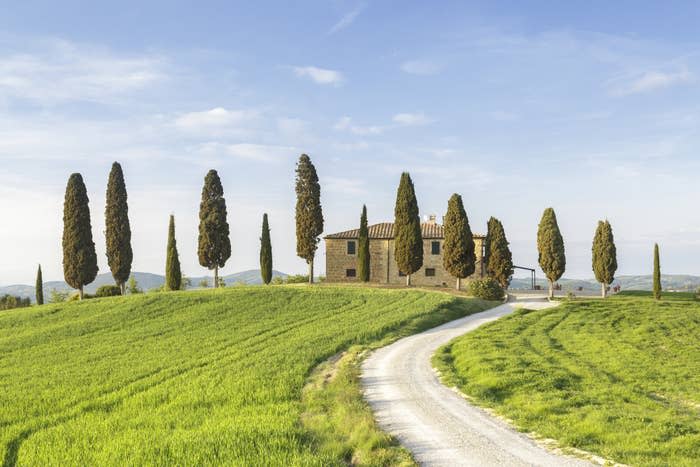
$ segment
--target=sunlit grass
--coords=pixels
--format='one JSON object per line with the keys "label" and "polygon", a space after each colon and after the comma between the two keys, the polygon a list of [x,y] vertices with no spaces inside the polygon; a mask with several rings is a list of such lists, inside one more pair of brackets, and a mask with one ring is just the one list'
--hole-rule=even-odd
{"label": "sunlit grass", "polygon": [[665,293],[662,302],[637,296],[567,302],[556,308],[542,311],[521,311],[483,327],[458,339],[440,351],[435,359],[436,365],[447,374],[447,379],[458,386],[478,403],[491,407],[514,422],[520,429],[558,440],[562,445],[582,449],[616,461],[634,465],[697,465],[700,461],[700,306],[693,294],[677,295]]}
{"label": "sunlit grass", "polygon": [[[344,465],[360,442],[369,447],[368,462],[372,463],[372,442],[323,432],[336,430],[337,422],[319,426],[302,423],[302,414],[315,404],[302,400],[302,390],[311,370],[325,359],[355,344],[368,344],[415,329],[417,323],[440,322],[489,307],[488,303],[419,291],[326,287],[249,287],[222,290],[144,295],[46,306],[0,313],[0,440],[4,465]],[[342,410],[368,413],[366,406],[357,403],[360,390],[349,384],[350,405]],[[342,448],[333,450],[324,444],[331,439]],[[376,430],[369,414],[369,430]]]}

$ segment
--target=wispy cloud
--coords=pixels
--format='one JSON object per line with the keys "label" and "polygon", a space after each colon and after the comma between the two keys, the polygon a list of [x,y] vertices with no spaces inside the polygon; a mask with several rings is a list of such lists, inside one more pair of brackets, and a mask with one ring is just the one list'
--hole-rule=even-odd
{"label": "wispy cloud", "polygon": [[232,157],[260,162],[276,162],[295,155],[300,151],[296,147],[248,143],[226,144],[215,142],[210,142],[199,145],[195,150],[194,153],[207,157]]}
{"label": "wispy cloud", "polygon": [[432,121],[425,114],[421,113],[398,113],[393,116],[392,120],[396,123],[403,126],[415,126],[424,125],[429,123]]}
{"label": "wispy cloud", "polygon": [[351,25],[362,12],[365,8],[367,4],[360,4],[353,10],[344,15],[344,16],[329,29],[328,36],[334,34],[346,28]]}
{"label": "wispy cloud", "polygon": [[186,130],[197,131],[205,129],[228,127],[246,123],[258,117],[258,112],[251,110],[228,110],[222,107],[217,107],[210,110],[185,113],[176,118],[175,125],[180,128]]}
{"label": "wispy cloud", "polygon": [[366,194],[365,182],[362,180],[339,177],[324,177],[324,189],[330,191],[344,194],[359,195]]}
{"label": "wispy cloud", "polygon": [[294,73],[299,77],[307,78],[318,84],[339,86],[343,82],[344,78],[341,72],[334,70],[321,68],[313,66],[298,67],[293,67]]}
{"label": "wispy cloud", "polygon": [[0,97],[26,99],[45,104],[53,104],[66,101],[86,101],[101,102],[110,101],[117,97],[145,88],[165,79],[167,75],[164,69],[166,64],[162,57],[147,54],[135,55],[120,55],[106,49],[83,45],[63,40],[46,40],[31,44],[26,52],[11,54],[0,54]]}
{"label": "wispy cloud", "polygon": [[675,72],[647,71],[640,74],[618,78],[610,82],[610,91],[613,95],[620,96],[624,96],[634,94],[644,93],[681,84],[692,82],[695,78],[693,74],[687,70],[685,69]]}
{"label": "wispy cloud", "polygon": [[385,131],[386,127],[377,125],[371,126],[363,126],[354,124],[351,117],[345,116],[340,118],[333,128],[336,130],[342,130],[349,131],[354,134],[362,136],[371,135],[377,135],[381,134]]}
{"label": "wispy cloud", "polygon": [[433,75],[438,74],[441,70],[441,66],[432,61],[426,60],[413,60],[409,61],[406,61],[401,64],[401,70],[407,73],[417,75]]}

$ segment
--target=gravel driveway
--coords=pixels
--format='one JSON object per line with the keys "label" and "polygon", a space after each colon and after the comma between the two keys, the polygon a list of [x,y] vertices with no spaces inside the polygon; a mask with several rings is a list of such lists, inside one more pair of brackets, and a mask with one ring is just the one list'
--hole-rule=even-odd
{"label": "gravel driveway", "polygon": [[554,454],[537,445],[529,438],[508,427],[505,423],[492,417],[482,410],[471,405],[464,398],[439,383],[430,361],[436,350],[453,339],[486,323],[508,314],[520,307],[531,309],[547,308],[554,305],[539,297],[529,297],[502,305],[490,310],[459,319],[416,335],[404,338],[373,353],[363,363],[361,379],[366,400],[370,403],[380,427],[397,438],[410,451],[422,466],[513,466],[526,465],[549,466],[591,466],[588,462]]}

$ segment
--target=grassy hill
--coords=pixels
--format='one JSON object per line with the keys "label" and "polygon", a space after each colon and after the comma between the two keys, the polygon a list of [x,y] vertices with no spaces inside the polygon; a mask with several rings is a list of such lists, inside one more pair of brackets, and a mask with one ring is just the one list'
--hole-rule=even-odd
{"label": "grassy hill", "polygon": [[492,306],[487,302],[457,298],[443,293],[351,287],[238,287],[229,289],[150,294],[42,306],[0,313],[0,456],[6,465],[343,465],[357,458],[384,459],[379,463],[394,464],[397,447],[374,427],[372,415],[363,403],[351,370],[335,383],[325,373],[319,386],[333,385],[333,395],[309,395],[303,389],[313,367],[352,345],[369,345],[438,324]]}
{"label": "grassy hill", "polygon": [[511,419],[520,429],[558,440],[562,445],[582,449],[628,465],[697,465],[700,458],[700,305],[693,294],[665,294],[661,302],[650,299],[650,293],[638,292],[606,299],[566,302],[557,308],[532,312],[524,310],[487,325],[454,341],[437,355],[434,363],[448,375],[447,379],[476,401]]}

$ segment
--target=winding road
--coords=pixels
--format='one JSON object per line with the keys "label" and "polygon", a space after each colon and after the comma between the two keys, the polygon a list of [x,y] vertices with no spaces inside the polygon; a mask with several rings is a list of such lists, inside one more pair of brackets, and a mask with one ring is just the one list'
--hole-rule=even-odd
{"label": "winding road", "polygon": [[403,446],[410,450],[419,464],[429,466],[516,466],[525,465],[548,466],[591,466],[586,461],[549,452],[526,436],[510,428],[506,423],[491,416],[484,411],[468,403],[463,397],[440,383],[431,365],[431,359],[436,350],[453,339],[486,323],[511,313],[518,308],[539,309],[555,306],[542,296],[518,299],[489,310],[459,319],[422,333],[404,338],[371,354],[363,363],[361,377],[365,398],[371,406],[380,427],[397,438]]}

